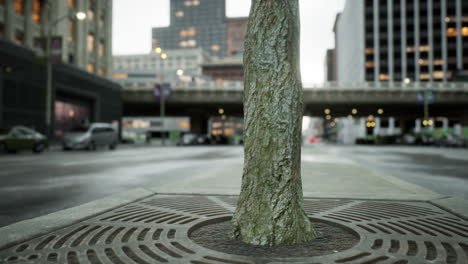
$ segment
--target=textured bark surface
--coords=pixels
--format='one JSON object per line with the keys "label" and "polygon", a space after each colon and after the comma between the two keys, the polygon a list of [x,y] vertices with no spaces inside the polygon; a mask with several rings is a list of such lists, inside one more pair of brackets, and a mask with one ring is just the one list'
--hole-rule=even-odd
{"label": "textured bark surface", "polygon": [[312,240],[316,235],[303,209],[302,184],[300,170],[302,111],[303,107],[302,96],[302,88],[299,63],[299,13],[298,0],[253,0],[249,18],[244,57],[244,110],[245,120],[244,143],[245,152],[243,178],[240,198],[232,221],[234,228],[232,233],[235,238],[251,244],[272,246],[279,245],[291,245]]}

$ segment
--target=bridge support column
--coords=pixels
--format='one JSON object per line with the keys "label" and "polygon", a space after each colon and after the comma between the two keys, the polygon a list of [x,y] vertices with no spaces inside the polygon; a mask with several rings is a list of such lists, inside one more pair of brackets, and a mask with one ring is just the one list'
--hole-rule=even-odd
{"label": "bridge support column", "polygon": [[448,118],[443,118],[442,125],[442,129],[446,131],[447,130],[449,129],[449,122]]}
{"label": "bridge support column", "polygon": [[421,119],[416,119],[415,121],[415,125],[414,132],[417,133],[421,131],[421,121],[422,123]]}
{"label": "bridge support column", "polygon": [[380,134],[381,128],[381,119],[379,118],[375,118],[375,121],[376,125],[373,131],[373,135],[375,136],[378,136]]}
{"label": "bridge support column", "polygon": [[191,129],[190,127],[191,133],[200,134],[207,134],[208,130],[208,116],[204,111],[193,109],[192,108],[189,112],[190,121]]}
{"label": "bridge support column", "polygon": [[468,108],[464,108],[462,112],[461,121],[461,125],[464,127],[468,127]]}
{"label": "bridge support column", "polygon": [[361,117],[359,121],[358,136],[356,137],[361,138],[362,138],[366,136],[367,136],[366,123],[366,119],[362,117]]}
{"label": "bridge support column", "polygon": [[388,130],[387,134],[390,135],[395,135],[395,118],[393,117],[389,117],[388,120]]}

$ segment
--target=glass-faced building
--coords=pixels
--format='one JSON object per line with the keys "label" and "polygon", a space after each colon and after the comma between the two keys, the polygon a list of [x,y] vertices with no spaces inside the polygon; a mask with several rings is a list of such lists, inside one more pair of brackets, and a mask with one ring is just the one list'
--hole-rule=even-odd
{"label": "glass-faced building", "polygon": [[458,75],[468,71],[468,2],[464,0],[366,0],[352,1],[348,0],[344,10],[339,19],[337,26],[338,80],[343,81],[403,81],[407,82],[418,81],[450,81]]}
{"label": "glass-faced building", "polygon": [[210,53],[211,56],[225,57],[227,52],[226,41],[227,28],[225,20],[225,0],[170,0],[170,26],[162,28],[152,28],[152,45],[153,49],[159,48],[171,50],[189,48],[193,49],[199,47]]}

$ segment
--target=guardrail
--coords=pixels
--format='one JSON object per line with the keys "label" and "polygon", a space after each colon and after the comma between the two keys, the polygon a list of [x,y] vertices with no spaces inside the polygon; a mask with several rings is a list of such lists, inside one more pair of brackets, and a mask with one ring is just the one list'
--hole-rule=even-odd
{"label": "guardrail", "polygon": [[[304,83],[303,86],[305,90],[361,90],[384,91],[412,91],[430,89],[428,90],[443,91],[459,91],[468,92],[468,83],[458,82],[415,82],[411,83],[395,82],[352,82],[348,83],[330,82],[323,83]],[[243,90],[243,81],[206,81],[204,82],[175,82],[171,83],[171,89],[175,91],[194,91],[198,90],[229,91],[239,91]],[[127,80],[118,80],[118,83],[122,85],[124,90],[129,91],[146,91],[153,90],[155,83],[150,81],[143,81],[145,80],[130,82]]]}

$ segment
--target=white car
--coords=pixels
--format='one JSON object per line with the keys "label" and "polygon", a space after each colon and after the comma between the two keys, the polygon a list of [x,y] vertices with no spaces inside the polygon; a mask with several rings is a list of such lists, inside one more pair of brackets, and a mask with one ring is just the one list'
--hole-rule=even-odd
{"label": "white car", "polygon": [[96,150],[97,147],[104,146],[108,146],[111,150],[115,149],[118,143],[118,134],[116,130],[110,124],[104,123],[93,123],[88,127],[77,127],[71,131],[64,134],[63,139],[63,150],[80,149]]}

